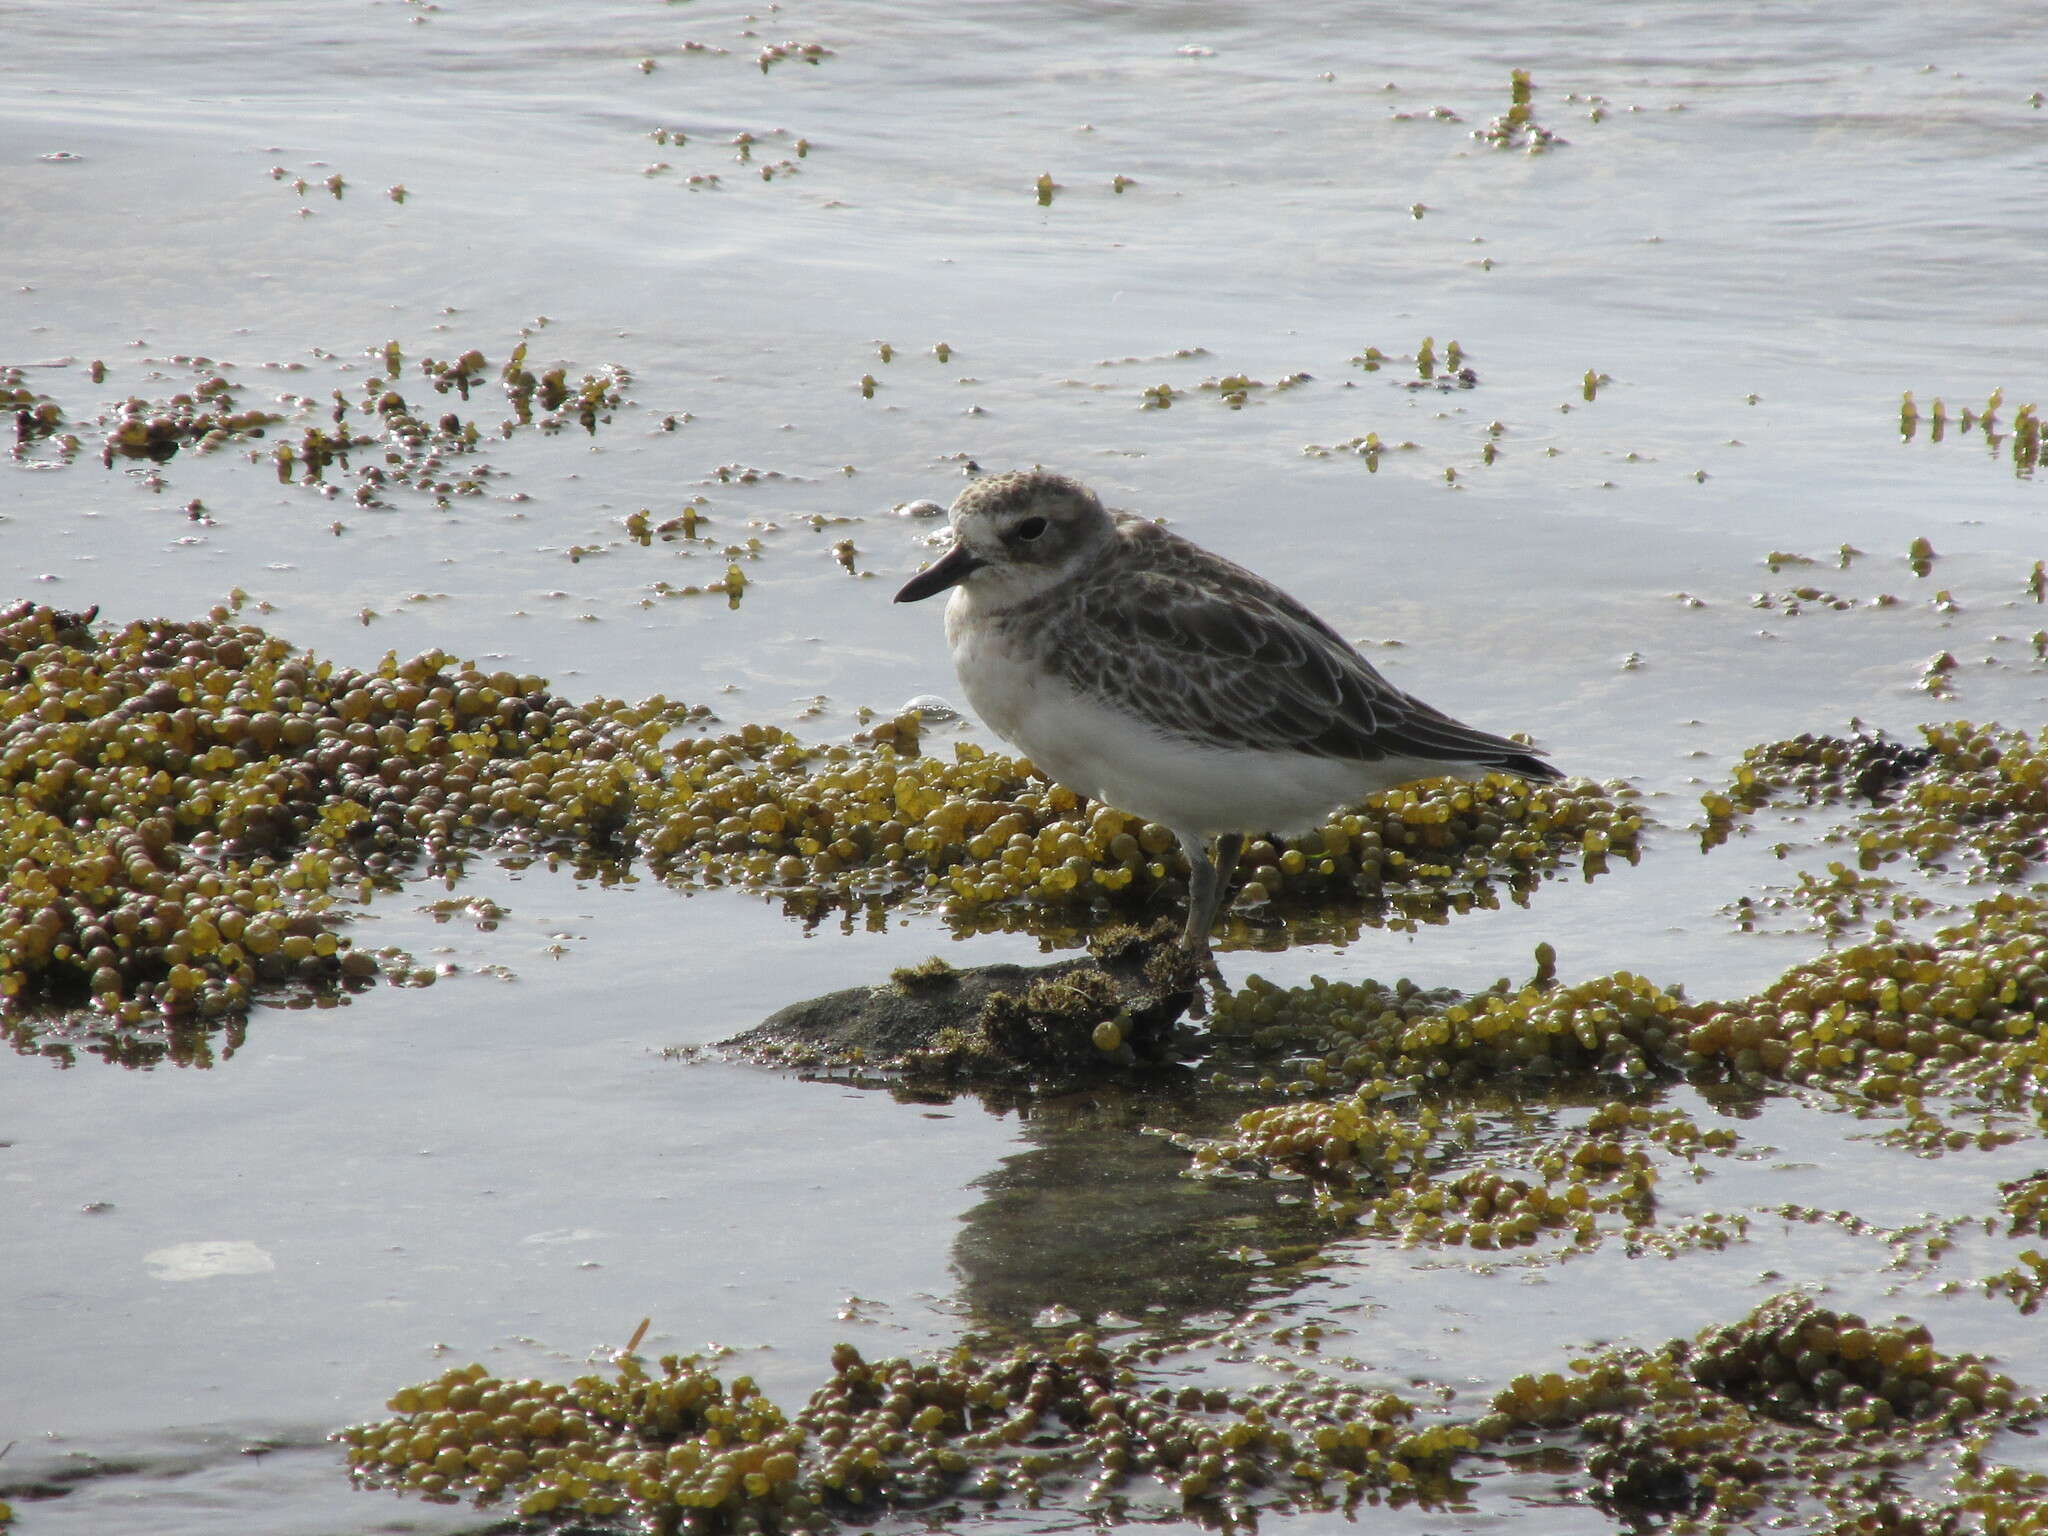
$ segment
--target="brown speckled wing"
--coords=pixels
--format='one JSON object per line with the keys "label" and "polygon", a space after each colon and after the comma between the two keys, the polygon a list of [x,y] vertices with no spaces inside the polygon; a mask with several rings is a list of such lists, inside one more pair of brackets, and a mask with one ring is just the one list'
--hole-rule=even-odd
{"label": "brown speckled wing", "polygon": [[1393,686],[1326,624],[1273,584],[1155,525],[1120,517],[1122,538],[1113,555],[1049,598],[1026,619],[1033,643],[1068,684],[1173,735],[1199,741],[1365,762],[1396,756],[1491,766],[1535,777],[1554,778],[1558,772],[1529,749],[1454,720]]}

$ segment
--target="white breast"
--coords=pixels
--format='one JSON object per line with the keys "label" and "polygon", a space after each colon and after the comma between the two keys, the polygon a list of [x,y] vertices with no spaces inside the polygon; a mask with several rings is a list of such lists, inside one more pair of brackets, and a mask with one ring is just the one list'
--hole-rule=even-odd
{"label": "white breast", "polygon": [[1022,732],[1024,723],[1033,714],[1041,685],[1053,681],[1039,668],[1009,647],[993,624],[977,619],[973,598],[964,585],[953,588],[945,614],[946,638],[957,674],[976,714],[998,735],[1029,753]]}

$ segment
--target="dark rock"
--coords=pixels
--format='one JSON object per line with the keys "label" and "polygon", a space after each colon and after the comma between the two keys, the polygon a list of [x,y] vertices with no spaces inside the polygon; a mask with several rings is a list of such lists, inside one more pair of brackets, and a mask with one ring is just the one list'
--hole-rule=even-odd
{"label": "dark rock", "polygon": [[[810,1067],[854,1066],[899,1072],[913,1079],[953,1084],[994,1083],[1071,1084],[1077,1080],[1174,1060],[1187,1032],[1179,1022],[1199,994],[1200,970],[1177,945],[1175,926],[1164,922],[1145,932],[1119,925],[1091,941],[1089,953],[1035,967],[1006,963],[960,970],[939,959],[899,970],[886,984],[851,988],[790,1005],[722,1045],[755,1058]],[[1114,1044],[1100,1026],[1114,1026]]]}

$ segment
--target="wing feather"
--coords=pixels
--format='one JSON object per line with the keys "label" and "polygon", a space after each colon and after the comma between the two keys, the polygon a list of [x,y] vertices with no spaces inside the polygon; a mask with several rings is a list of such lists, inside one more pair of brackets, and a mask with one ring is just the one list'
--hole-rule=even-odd
{"label": "wing feather", "polygon": [[1168,735],[1258,749],[1304,752],[1333,759],[1374,763],[1390,756],[1494,766],[1535,777],[1557,777],[1557,771],[1529,748],[1457,721],[1398,689],[1323,621],[1271,583],[1151,523],[1121,518],[1116,549],[1063,591],[1057,606],[1041,612],[1040,648],[1071,687],[1099,696]]}

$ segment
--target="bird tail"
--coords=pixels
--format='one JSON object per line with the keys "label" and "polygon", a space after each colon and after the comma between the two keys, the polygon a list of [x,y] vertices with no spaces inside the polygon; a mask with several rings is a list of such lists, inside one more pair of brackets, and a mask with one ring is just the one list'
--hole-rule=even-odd
{"label": "bird tail", "polygon": [[1488,761],[1485,766],[1537,781],[1554,781],[1564,778],[1563,772],[1548,760],[1527,749],[1502,754]]}

